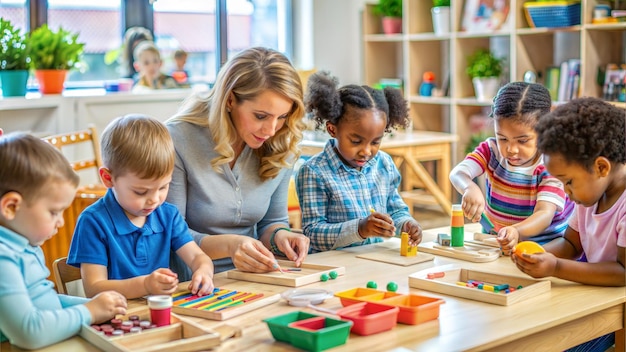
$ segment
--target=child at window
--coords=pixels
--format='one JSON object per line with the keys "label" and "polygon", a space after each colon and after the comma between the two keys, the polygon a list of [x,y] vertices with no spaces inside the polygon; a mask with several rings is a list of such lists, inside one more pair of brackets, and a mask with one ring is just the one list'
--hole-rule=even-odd
{"label": "child at window", "polygon": [[[626,226],[626,135],[625,111],[596,98],[583,98],[573,100],[559,107],[543,118],[535,127],[538,139],[538,148],[544,155],[545,166],[549,172],[563,182],[567,194],[577,204],[563,237],[553,240],[544,246],[546,253],[519,256],[514,253],[511,258],[520,270],[533,277],[540,278],[551,276],[584,284],[604,286],[625,286],[626,276],[625,268]],[[604,351],[614,343],[614,334],[609,334],[583,345],[594,346],[593,350]],[[578,260],[584,254],[587,260]],[[575,350],[590,350],[588,347]]]}
{"label": "child at window", "polygon": [[180,88],[178,84],[174,78],[164,74],[160,71],[162,64],[160,53],[158,49],[152,41],[141,41],[134,50],[134,66],[138,73],[138,79],[131,92],[142,92],[158,89]]}
{"label": "child at window", "polygon": [[[496,138],[491,137],[484,141],[450,172],[450,182],[462,196],[462,206],[465,217],[475,222],[480,220],[483,211],[493,223],[498,234],[497,239],[504,253],[508,255],[513,247],[520,241],[532,240],[543,244],[562,235],[567,225],[567,220],[573,211],[573,204],[567,199],[561,182],[546,171],[541,154],[537,150],[536,134],[532,127],[551,109],[551,98],[547,89],[540,84],[521,82],[512,82],[501,88],[495,98],[492,110]],[[472,179],[486,174],[486,196]]]}
{"label": "child at window", "polygon": [[185,67],[187,60],[188,54],[184,49],[179,49],[175,51],[174,56],[175,69],[171,73],[172,76],[180,86],[184,86],[189,87],[189,74]]}
{"label": "child at window", "polygon": [[379,149],[385,133],[396,127],[409,125],[407,104],[399,90],[391,88],[379,90],[367,86],[349,85],[337,88],[337,80],[327,72],[317,72],[309,78],[305,105],[318,127],[325,123],[326,130],[332,138],[327,142],[324,151],[306,161],[297,172],[296,185],[303,218],[303,232],[309,238],[312,251],[317,252],[378,242],[402,232],[408,232],[410,245],[417,245],[422,239],[422,230],[418,222],[413,218],[398,192],[401,176],[390,156]]}
{"label": "child at window", "polygon": [[114,289],[128,298],[135,298],[150,294],[171,294],[177,290],[178,282],[177,276],[169,267],[170,250],[174,251],[191,269],[193,273],[188,289],[196,294],[203,295],[213,291],[213,262],[192,239],[187,225],[175,206],[165,202],[174,169],[175,155],[173,142],[165,126],[157,120],[141,115],[127,115],[114,120],[103,131],[101,144],[103,167],[99,170],[101,181],[109,189],[104,197],[85,209],[79,217],[71,243],[68,264],[80,267],[86,295],[91,296],[108,289]]}
{"label": "child at window", "polygon": [[12,133],[0,137],[0,215],[0,271],[2,275],[0,282],[0,342],[7,341],[24,349],[36,349],[59,342],[77,334],[83,324],[101,323],[112,318],[117,314],[126,314],[126,300],[121,294],[112,291],[102,292],[90,300],[85,298],[60,295],[53,289],[53,283],[46,279],[51,274],[45,266],[44,254],[40,247],[47,239],[51,238],[64,223],[63,212],[73,201],[80,179],[57,149],[38,138],[26,134]]}

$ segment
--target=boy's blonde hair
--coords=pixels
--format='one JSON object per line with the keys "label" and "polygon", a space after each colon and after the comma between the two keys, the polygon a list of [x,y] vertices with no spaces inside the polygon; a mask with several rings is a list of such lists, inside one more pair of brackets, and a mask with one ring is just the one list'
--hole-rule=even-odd
{"label": "boy's blonde hair", "polygon": [[160,61],[161,57],[159,49],[156,46],[152,41],[145,40],[145,41],[140,42],[135,48],[133,52],[133,57],[136,62],[140,59],[141,55],[145,53],[145,52],[149,52],[153,53],[157,56]]}
{"label": "boy's blonde hair", "polygon": [[27,203],[34,201],[38,198],[55,182],[67,182],[78,188],[79,177],[70,165],[69,161],[53,146],[37,137],[24,133],[11,133],[0,137],[0,197],[9,192],[13,191],[18,192]]}
{"label": "boy's blonde hair", "polygon": [[237,140],[237,131],[227,111],[227,102],[230,95],[234,95],[237,104],[254,99],[268,89],[293,101],[291,110],[288,114],[284,126],[263,144],[261,148],[254,150],[260,159],[259,176],[263,181],[277,176],[281,168],[291,167],[300,154],[298,145],[302,138],[304,109],[302,84],[298,73],[284,55],[272,49],[257,47],[242,51],[226,63],[218,74],[213,88],[207,93],[197,93],[188,97],[171,121],[185,121],[196,125],[208,127],[216,145],[215,150],[219,155],[210,162],[215,171],[220,172],[220,166],[232,162],[235,153],[231,146]]}
{"label": "boy's blonde hair", "polygon": [[138,114],[130,114],[114,119],[104,130],[101,137],[101,152],[104,166],[108,168],[113,177],[117,177],[132,173],[143,179],[159,179],[174,172],[175,154],[173,142],[168,131],[161,122],[149,116]]}

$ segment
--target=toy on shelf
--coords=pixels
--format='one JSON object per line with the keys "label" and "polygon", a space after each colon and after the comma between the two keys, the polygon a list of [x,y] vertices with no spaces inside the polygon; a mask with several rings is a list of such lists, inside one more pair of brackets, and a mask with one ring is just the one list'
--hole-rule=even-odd
{"label": "toy on shelf", "polygon": [[433,95],[433,90],[435,87],[434,80],[435,82],[435,77],[434,73],[430,71],[426,71],[425,73],[424,71],[422,82],[419,88],[419,93],[421,96],[425,96],[429,97]]}

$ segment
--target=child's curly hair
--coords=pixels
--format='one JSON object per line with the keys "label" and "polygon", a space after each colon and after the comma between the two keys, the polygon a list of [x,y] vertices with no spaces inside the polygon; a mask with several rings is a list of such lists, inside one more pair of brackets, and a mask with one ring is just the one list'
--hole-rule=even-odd
{"label": "child's curly hair", "polygon": [[590,170],[596,158],[602,156],[614,163],[626,164],[626,111],[596,98],[578,98],[558,107],[541,118],[535,127],[538,136],[538,148],[541,153],[551,154],[560,153],[567,161],[576,163]]}
{"label": "child's curly hair", "polygon": [[310,118],[316,122],[316,128],[321,128],[327,121],[335,125],[345,116],[349,107],[368,110],[375,109],[385,113],[387,120],[385,132],[389,132],[399,127],[407,127],[410,123],[407,102],[402,95],[402,91],[387,86],[384,90],[374,89],[365,85],[361,86],[352,84],[338,88],[338,79],[326,71],[319,71],[310,76],[308,80],[308,92],[305,98],[306,111],[310,114]]}

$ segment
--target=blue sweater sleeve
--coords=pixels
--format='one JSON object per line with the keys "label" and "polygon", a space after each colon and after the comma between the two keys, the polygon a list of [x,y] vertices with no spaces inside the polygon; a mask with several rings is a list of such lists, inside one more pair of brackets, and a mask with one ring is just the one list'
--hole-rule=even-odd
{"label": "blue sweater sleeve", "polygon": [[3,281],[11,283],[12,289],[0,291],[0,335],[7,338],[11,343],[22,348],[35,349],[56,343],[75,335],[80,331],[82,324],[91,324],[91,314],[84,304],[88,300],[80,298],[58,295],[51,286],[40,285],[33,290],[37,296],[34,302],[25,286],[20,268],[8,258],[0,256],[0,265],[3,275]]}

